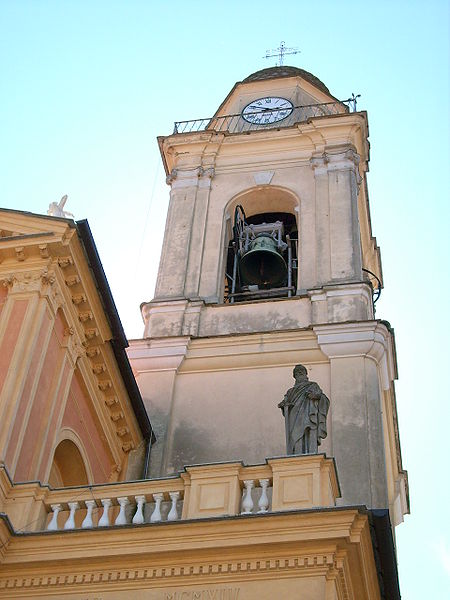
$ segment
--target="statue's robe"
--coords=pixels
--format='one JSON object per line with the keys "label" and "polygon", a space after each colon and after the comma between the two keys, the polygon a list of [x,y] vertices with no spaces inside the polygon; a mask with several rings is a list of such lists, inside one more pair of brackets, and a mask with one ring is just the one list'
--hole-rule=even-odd
{"label": "statue's robe", "polygon": [[321,440],[327,436],[326,419],[329,406],[329,400],[318,384],[305,379],[289,389],[279,406],[283,412],[286,423],[286,442],[288,454],[302,454],[317,453]]}

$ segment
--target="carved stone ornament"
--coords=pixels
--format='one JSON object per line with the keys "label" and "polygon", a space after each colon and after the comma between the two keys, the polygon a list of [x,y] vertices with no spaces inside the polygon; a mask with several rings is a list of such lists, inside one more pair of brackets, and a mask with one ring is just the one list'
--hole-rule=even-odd
{"label": "carved stone ornament", "polygon": [[34,271],[18,272],[4,276],[3,279],[3,285],[10,288],[13,292],[25,292],[42,291],[46,286],[51,286],[57,281],[54,272],[45,269],[40,271]]}
{"label": "carved stone ornament", "polygon": [[81,322],[85,322],[93,319],[93,313],[90,311],[86,311],[84,312],[80,312],[78,317],[80,321]]}
{"label": "carved stone ornament", "polygon": [[166,182],[169,186],[177,177],[177,173],[178,174],[176,169],[172,169],[172,170],[169,175],[168,174],[166,178]]}
{"label": "carved stone ornament", "polygon": [[85,335],[88,341],[89,340],[90,340],[97,336],[98,336],[99,332],[97,328],[91,328],[85,330]]}
{"label": "carved stone ornament", "polygon": [[73,332],[70,336],[68,342],[67,348],[72,361],[72,365],[75,366],[79,358],[84,355],[84,349],[82,345],[79,341],[78,336],[75,331],[72,327],[68,328]]}
{"label": "carved stone ornament", "polygon": [[56,277],[54,271],[44,270],[41,274],[41,279],[44,284],[48,285],[52,285],[56,282]]}
{"label": "carved stone ornament", "polygon": [[106,391],[112,388],[112,382],[109,380],[98,381],[98,386],[101,391]]}
{"label": "carved stone ornament", "polygon": [[123,443],[122,448],[125,453],[129,452],[135,448],[134,443],[131,441]]}
{"label": "carved stone ornament", "polygon": [[118,437],[124,437],[129,434],[129,428],[124,426],[125,427],[122,427],[118,428],[116,432]]}
{"label": "carved stone ornament", "polygon": [[24,261],[25,259],[25,255],[24,248],[22,245],[21,247],[17,247],[15,248],[16,258],[19,261]]}
{"label": "carved stone ornament", "polygon": [[66,285],[69,287],[71,287],[80,283],[80,279],[78,275],[73,275],[66,278]]}
{"label": "carved stone ornament", "polygon": [[117,411],[119,412],[112,413],[110,416],[111,420],[114,422],[116,422],[124,418],[124,413],[121,411]]}
{"label": "carved stone ornament", "polygon": [[105,404],[109,407],[111,407],[119,404],[118,398],[115,396],[109,396],[105,398]]}
{"label": "carved stone ornament", "polygon": [[73,260],[71,256],[68,256],[64,257],[59,257],[58,259],[58,263],[61,268],[66,268],[69,266],[73,265]]}
{"label": "carved stone ornament", "polygon": [[14,282],[14,278],[13,275],[6,275],[8,276],[4,276],[2,280],[2,285],[7,288],[12,286]]}
{"label": "carved stone ornament", "polygon": [[72,302],[76,305],[87,302],[86,301],[86,296],[83,294],[77,294],[72,296]]}
{"label": "carved stone ornament", "polygon": [[39,246],[39,251],[41,258],[48,258],[49,256],[48,244],[42,244],[40,245]]}
{"label": "carved stone ornament", "polygon": [[327,436],[326,420],[330,402],[317,383],[309,381],[306,368],[300,364],[295,366],[293,373],[295,383],[293,387],[288,390],[282,402],[278,404],[282,411],[285,418],[286,448],[287,454],[317,454],[321,440]]}
{"label": "carved stone ornament", "polygon": [[90,359],[94,358],[100,354],[100,349],[98,346],[94,346],[86,349],[86,354]]}

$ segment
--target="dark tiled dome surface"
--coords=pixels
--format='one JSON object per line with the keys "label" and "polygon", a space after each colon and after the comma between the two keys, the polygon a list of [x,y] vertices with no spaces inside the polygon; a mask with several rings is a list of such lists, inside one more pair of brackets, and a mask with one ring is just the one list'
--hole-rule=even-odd
{"label": "dark tiled dome surface", "polygon": [[325,93],[330,95],[330,92],[326,86],[316,77],[312,74],[300,68],[288,66],[282,66],[278,67],[272,67],[260,70],[250,75],[243,80],[243,83],[266,80],[276,78],[297,76],[301,77]]}

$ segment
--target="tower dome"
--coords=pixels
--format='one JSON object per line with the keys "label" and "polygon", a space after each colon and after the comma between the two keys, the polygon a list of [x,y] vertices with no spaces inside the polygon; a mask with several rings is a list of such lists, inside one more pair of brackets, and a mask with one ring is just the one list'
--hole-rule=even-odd
{"label": "tower dome", "polygon": [[300,76],[301,77],[325,93],[330,95],[329,89],[315,76],[307,71],[297,67],[287,66],[278,66],[266,68],[258,71],[245,78],[242,83],[246,83],[286,77]]}

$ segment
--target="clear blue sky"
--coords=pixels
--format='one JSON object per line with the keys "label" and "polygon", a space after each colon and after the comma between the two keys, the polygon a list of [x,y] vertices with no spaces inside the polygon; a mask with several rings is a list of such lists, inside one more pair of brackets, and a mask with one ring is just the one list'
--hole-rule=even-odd
{"label": "clear blue sky", "polygon": [[45,213],[49,203],[69,194],[68,208],[77,219],[88,218],[128,337],[142,336],[139,303],[152,297],[168,200],[155,137],[171,132],[173,121],[210,116],[235,82],[257,70],[274,64],[262,58],[267,48],[276,48],[282,39],[302,52],[286,61],[318,75],[336,97],[346,99],[353,92],[362,94],[359,106],[369,113],[371,159],[368,177],[373,229],[381,249],[385,287],[376,314],[395,326],[399,367],[397,395],[404,466],[409,470],[412,515],[397,529],[402,596],[408,600],[449,598],[450,581],[450,529],[447,506],[450,495],[447,439],[450,420],[448,373],[449,219],[449,4],[444,0],[379,0],[375,2],[303,1],[172,1],[165,7],[157,1],[0,0],[1,129],[0,166],[1,206]]}

